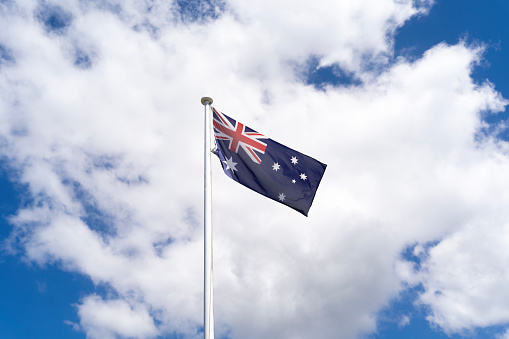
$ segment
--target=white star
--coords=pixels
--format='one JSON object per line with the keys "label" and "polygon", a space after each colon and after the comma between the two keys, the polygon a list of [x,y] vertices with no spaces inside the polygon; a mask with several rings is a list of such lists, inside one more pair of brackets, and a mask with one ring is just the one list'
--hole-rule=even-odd
{"label": "white star", "polygon": [[226,164],[226,170],[230,169],[233,171],[231,172],[238,171],[235,167],[237,164],[235,161],[234,163],[231,156],[230,159],[228,159],[225,161],[222,162]]}
{"label": "white star", "polygon": [[284,201],[285,200],[285,196],[284,193],[280,193],[279,195],[279,199],[280,201]]}
{"label": "white star", "polygon": [[306,174],[302,173],[301,172],[300,177],[301,179],[305,181],[307,178]]}
{"label": "white star", "polygon": [[292,164],[297,164],[298,162],[298,160],[294,155],[291,159]]}
{"label": "white star", "polygon": [[297,182],[295,181],[297,180],[293,179],[292,182],[294,184]]}
{"label": "white star", "polygon": [[273,170],[277,171],[276,172],[280,169],[280,165],[278,163],[274,163],[273,167],[272,165]]}

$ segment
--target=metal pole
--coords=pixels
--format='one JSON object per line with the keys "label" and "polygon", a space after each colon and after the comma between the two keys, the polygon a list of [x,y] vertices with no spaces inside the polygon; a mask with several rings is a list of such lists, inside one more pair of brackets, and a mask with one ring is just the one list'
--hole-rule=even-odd
{"label": "metal pole", "polygon": [[212,196],[211,173],[211,137],[212,127],[211,123],[212,119],[210,106],[213,102],[212,98],[208,97],[202,97],[201,102],[205,107],[205,134],[204,163],[204,339],[214,339],[214,324],[213,301],[213,249],[212,226]]}

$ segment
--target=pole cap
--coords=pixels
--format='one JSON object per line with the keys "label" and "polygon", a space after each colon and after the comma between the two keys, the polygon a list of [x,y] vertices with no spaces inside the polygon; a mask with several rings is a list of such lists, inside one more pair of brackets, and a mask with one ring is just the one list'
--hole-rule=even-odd
{"label": "pole cap", "polygon": [[208,104],[213,104],[211,103],[213,103],[213,99],[209,97],[202,97],[201,99],[201,103],[204,105],[206,105],[208,101]]}

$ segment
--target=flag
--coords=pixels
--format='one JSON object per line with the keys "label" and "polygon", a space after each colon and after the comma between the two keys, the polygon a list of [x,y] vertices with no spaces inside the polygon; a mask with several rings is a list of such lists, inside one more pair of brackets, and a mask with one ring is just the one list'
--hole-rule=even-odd
{"label": "flag", "polygon": [[219,158],[225,174],[239,183],[269,198],[294,209],[307,216],[326,167],[326,165],[310,157],[283,145],[261,134],[213,108],[213,124],[215,139],[217,147],[214,152]]}

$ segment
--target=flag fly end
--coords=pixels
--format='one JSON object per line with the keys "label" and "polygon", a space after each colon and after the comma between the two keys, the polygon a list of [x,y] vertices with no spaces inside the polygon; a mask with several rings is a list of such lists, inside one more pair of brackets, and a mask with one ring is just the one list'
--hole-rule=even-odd
{"label": "flag fly end", "polygon": [[213,103],[213,99],[209,97],[202,97],[201,99],[201,103],[206,106],[207,104],[211,104]]}

